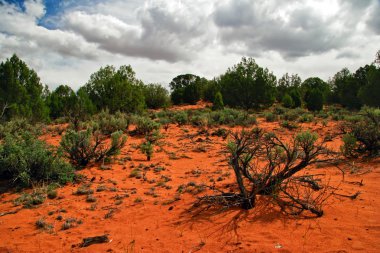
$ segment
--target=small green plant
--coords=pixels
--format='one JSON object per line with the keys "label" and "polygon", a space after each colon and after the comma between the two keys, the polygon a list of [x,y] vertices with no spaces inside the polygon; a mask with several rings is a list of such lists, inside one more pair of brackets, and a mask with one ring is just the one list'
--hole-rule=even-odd
{"label": "small green plant", "polygon": [[117,112],[114,115],[110,114],[108,110],[104,110],[99,113],[100,114],[95,115],[93,119],[94,119],[93,125],[95,129],[99,129],[100,130],[102,134],[109,135],[117,131],[121,131],[126,132],[128,128],[129,124],[129,119],[127,115],[125,113]]}
{"label": "small green plant", "polygon": [[278,117],[277,116],[276,114],[269,112],[267,114],[266,112],[264,116],[266,121],[268,122],[272,122],[276,121]]}
{"label": "small green plant", "polygon": [[302,123],[308,122],[312,122],[314,120],[314,116],[311,114],[303,114],[299,117],[298,121]]}
{"label": "small green plant", "polygon": [[46,222],[45,218],[39,218],[35,223],[35,224],[38,229],[47,230],[51,230],[55,227],[51,224]]}
{"label": "small green plant", "polygon": [[148,117],[139,116],[135,116],[133,120],[133,121],[136,125],[136,129],[135,129],[134,133],[138,135],[144,135],[144,136],[148,135],[154,131],[155,130],[159,130],[161,126],[160,123],[157,122],[153,120]]}
{"label": "small green plant", "polygon": [[91,203],[98,201],[97,200],[95,196],[91,194],[89,194],[88,196],[87,194],[86,201],[86,202]]}
{"label": "small green plant", "polygon": [[298,128],[298,125],[297,127],[296,123],[285,120],[281,122],[281,126],[287,129],[292,130]]}
{"label": "small green plant", "polygon": [[356,156],[355,151],[356,150],[358,145],[357,143],[357,139],[351,134],[345,134],[342,139],[343,140],[343,144],[341,147],[341,151],[345,157],[354,157]]}
{"label": "small green plant", "polygon": [[180,126],[186,124],[188,121],[188,116],[187,112],[183,111],[178,111],[178,113],[177,111],[173,117],[174,121]]}
{"label": "small green plant", "polygon": [[147,141],[143,142],[140,146],[140,148],[141,152],[145,154],[147,158],[147,161],[150,161],[153,154],[154,149],[154,145],[149,141]]}
{"label": "small green plant", "polygon": [[138,179],[142,178],[141,170],[138,168],[137,168],[133,170],[132,171],[129,176],[129,177],[133,178],[137,178]]}
{"label": "small green plant", "polygon": [[63,230],[67,230],[76,226],[77,225],[81,224],[83,222],[80,220],[75,219],[77,218],[70,218],[66,219],[64,223],[62,225],[61,229]]}
{"label": "small green plant", "polygon": [[134,201],[135,203],[139,203],[143,202],[143,199],[141,197],[137,197]]}
{"label": "small green plant", "polygon": [[94,191],[87,185],[82,185],[76,190],[75,194],[78,195],[88,195],[93,193]]}
{"label": "small green plant", "polygon": [[21,205],[23,205],[24,208],[31,208],[38,205],[42,204],[45,201],[46,197],[44,190],[41,188],[37,188],[36,190],[35,188],[31,194],[27,193],[24,193],[14,201],[14,203],[16,206]]}

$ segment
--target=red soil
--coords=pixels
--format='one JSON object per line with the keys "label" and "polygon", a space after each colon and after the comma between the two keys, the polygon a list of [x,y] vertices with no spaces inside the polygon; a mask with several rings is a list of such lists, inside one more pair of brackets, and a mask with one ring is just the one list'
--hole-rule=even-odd
{"label": "red soil", "polygon": [[[380,189],[380,171],[379,160],[363,162],[356,161],[355,165],[359,170],[352,173],[347,169],[342,183],[342,172],[332,167],[312,168],[312,172],[327,173],[333,185],[340,183],[338,193],[350,195],[358,191],[362,192],[356,200],[337,196],[330,197],[324,208],[325,213],[323,217],[310,219],[290,217],[282,214],[277,207],[269,205],[261,198],[256,208],[248,211],[236,209],[217,213],[205,213],[195,216],[187,211],[196,199],[196,195],[185,193],[180,195],[176,193],[178,186],[192,182],[212,185],[210,178],[216,180],[216,185],[222,188],[228,183],[234,182],[233,174],[226,162],[222,151],[227,141],[219,137],[195,136],[198,129],[188,126],[180,127],[171,124],[167,132],[162,130],[164,137],[163,149],[157,148],[151,161],[147,162],[145,156],[135,147],[144,139],[130,136],[118,160],[111,164],[111,170],[99,170],[100,164],[92,165],[78,173],[87,176],[87,184],[92,179],[91,187],[97,200],[95,204],[86,202],[86,197],[73,194],[79,186],[72,184],[59,189],[57,199],[46,199],[44,203],[33,209],[21,209],[12,203],[20,194],[14,193],[0,194],[0,213],[16,210],[15,214],[0,216],[0,252],[197,252],[380,252],[380,219],[379,215],[380,201],[376,196]],[[84,237],[108,234],[111,242],[102,244],[95,244],[85,248],[76,247]],[[320,137],[336,131],[336,123],[331,122],[324,128],[320,122],[316,124],[302,124],[302,129],[311,129],[318,132]],[[280,128],[278,122],[270,123],[259,120],[259,126],[267,130],[274,131],[283,137],[293,135],[291,131]],[[146,180],[129,177],[131,171],[140,165],[146,166],[155,165],[146,170]],[[60,214],[64,218],[75,218],[83,222],[67,230],[61,230],[63,222],[56,219]],[[36,229],[35,222],[41,217],[54,225],[52,232]],[[60,137],[48,135],[43,138],[51,144],[58,144]],[[161,175],[169,176],[172,180],[161,185],[170,187],[155,186],[162,180]],[[335,149],[339,148],[341,141],[335,138],[329,145]],[[99,185],[107,186],[107,190],[98,192],[96,190]],[[165,170],[154,172],[154,167],[165,166]],[[156,196],[150,195],[150,190],[153,186]],[[362,181],[363,186],[354,183]],[[132,160],[119,160],[128,157]],[[218,177],[222,177],[222,181],[217,181]],[[180,199],[175,201],[176,194]],[[111,212],[108,218],[104,217]]]}

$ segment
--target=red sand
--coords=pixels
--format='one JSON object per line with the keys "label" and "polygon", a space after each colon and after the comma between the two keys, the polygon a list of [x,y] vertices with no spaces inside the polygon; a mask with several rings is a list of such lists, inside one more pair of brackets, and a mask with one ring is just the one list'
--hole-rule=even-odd
{"label": "red sand", "polygon": [[[281,214],[277,208],[267,205],[261,200],[256,208],[248,211],[235,209],[216,214],[206,213],[194,217],[187,210],[196,199],[196,195],[182,193],[179,200],[175,201],[176,191],[179,185],[193,182],[211,185],[210,178],[215,180],[222,175],[224,179],[215,185],[221,187],[234,180],[232,172],[225,161],[225,155],[220,153],[227,142],[218,137],[210,137],[209,142],[205,136],[188,137],[198,132],[195,127],[170,125],[168,131],[161,130],[165,137],[162,151],[158,146],[150,163],[136,147],[143,139],[130,136],[119,158],[131,157],[131,161],[115,161],[111,166],[111,170],[100,170],[97,164],[78,172],[88,177],[87,182],[94,178],[91,187],[97,200],[95,204],[86,202],[86,197],[73,194],[80,185],[68,185],[58,190],[59,199],[48,199],[41,205],[33,209],[23,209],[14,214],[0,216],[0,252],[172,252],[344,252],[380,252],[380,219],[379,214],[380,202],[377,196],[380,189],[380,171],[379,160],[354,163],[360,170],[352,174],[347,172],[338,192],[342,194],[352,194],[360,190],[360,196],[354,200],[342,197],[332,196],[324,207],[325,214],[322,218],[310,219],[295,218]],[[140,164],[162,166],[166,169],[155,173],[151,167],[146,173],[146,181],[129,177],[131,171]],[[12,192],[0,195],[0,213],[20,209],[11,202],[20,195]],[[103,244],[95,244],[85,248],[74,246],[80,243],[84,237],[108,234],[111,242]],[[302,124],[302,129],[311,128],[322,136],[337,130],[336,123],[331,122],[323,129],[321,124]],[[289,136],[292,132],[279,127],[279,122],[269,123],[259,120],[259,126],[267,130],[273,130],[282,136]],[[75,218],[83,222],[67,230],[61,230],[63,222],[55,219],[60,215],[65,218]],[[331,168],[312,168],[327,173],[333,183],[339,182],[342,178],[341,171]],[[54,225],[52,232],[37,229],[35,223],[41,216]],[[166,182],[167,188],[156,186],[162,175],[170,177],[171,181]],[[43,136],[49,143],[58,144],[60,136]],[[335,138],[330,145],[335,148],[339,148],[340,140]],[[107,191],[95,192],[98,185],[106,185]],[[154,186],[155,197],[148,191]],[[351,183],[363,181],[363,186]],[[177,159],[169,159],[175,156],[169,152],[174,152]],[[104,217],[111,211],[111,218]],[[198,152],[204,148],[208,152]],[[123,203],[118,203],[116,199],[121,199]],[[149,182],[154,178],[156,182]],[[63,208],[67,212],[60,212]],[[202,141],[196,142],[199,137]]]}

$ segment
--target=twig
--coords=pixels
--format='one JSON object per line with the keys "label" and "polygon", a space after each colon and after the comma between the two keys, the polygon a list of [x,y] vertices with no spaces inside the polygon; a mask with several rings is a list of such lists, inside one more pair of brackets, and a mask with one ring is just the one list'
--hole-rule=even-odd
{"label": "twig", "polygon": [[345,197],[349,198],[353,200],[357,198],[361,193],[359,190],[357,193],[356,191],[356,193],[352,195],[348,195],[340,194],[334,192],[333,194],[341,197]]}

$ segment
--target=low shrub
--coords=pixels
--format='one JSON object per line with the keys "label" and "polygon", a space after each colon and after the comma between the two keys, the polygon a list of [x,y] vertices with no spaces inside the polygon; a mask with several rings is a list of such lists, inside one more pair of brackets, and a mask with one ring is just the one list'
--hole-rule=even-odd
{"label": "low shrub", "polygon": [[103,110],[98,114],[93,117],[93,126],[94,130],[100,130],[102,134],[109,135],[113,133],[113,132],[120,131],[126,132],[128,129],[130,119],[129,118],[125,113],[117,112],[114,115],[110,114],[108,110]]}
{"label": "low shrub", "polygon": [[124,145],[127,139],[127,137],[120,131],[115,132],[111,134],[111,143],[108,145],[106,145],[106,138],[101,134],[97,131],[93,133],[91,128],[86,130],[80,131],[69,130],[62,138],[60,144],[60,148],[62,152],[69,161],[74,165],[78,167],[86,166],[89,162],[93,161],[98,162],[105,158],[109,158],[119,154],[120,150]]}
{"label": "low shrub", "polygon": [[180,111],[176,112],[173,116],[173,121],[179,125],[180,126],[188,123],[189,117],[188,118],[188,113],[185,111]]}
{"label": "low shrub", "polygon": [[149,141],[146,141],[141,144],[140,145],[140,149],[142,153],[146,155],[147,159],[147,161],[150,161],[153,154],[154,149],[154,145]]}
{"label": "low shrub", "polygon": [[226,125],[235,126],[237,125],[246,126],[258,123],[257,122],[256,117],[240,110],[225,108],[225,109],[217,111],[212,112],[210,113],[210,117],[209,124],[212,125]]}
{"label": "low shrub", "polygon": [[6,135],[11,135],[13,136],[20,135],[23,133],[28,132],[29,134],[36,135],[36,136],[41,134],[42,132],[42,127],[38,125],[31,125],[26,119],[22,118],[17,118],[10,121],[5,122],[4,124],[0,124],[0,140],[6,137]]}
{"label": "low shrub", "polygon": [[273,122],[277,120],[278,118],[276,114],[269,112],[268,112],[264,114],[265,120],[268,122]]}
{"label": "low shrub", "polygon": [[292,130],[298,128],[298,125],[296,123],[289,121],[285,120],[281,122],[281,127],[283,127],[287,129]]}
{"label": "low shrub", "polygon": [[157,122],[153,120],[148,117],[140,116],[135,116],[133,120],[133,121],[136,125],[136,129],[135,129],[134,133],[138,135],[147,135],[154,131],[159,129],[161,125]]}
{"label": "low shrub", "polygon": [[308,113],[307,114],[303,114],[299,117],[298,122],[304,123],[309,122],[313,122],[314,118],[314,116],[312,114]]}
{"label": "low shrub", "polygon": [[72,181],[74,177],[74,170],[71,165],[63,160],[59,154],[50,146],[33,135],[25,131],[21,136],[7,135],[0,145],[0,176],[3,178],[7,178],[12,179],[13,182],[21,186],[30,186],[32,183],[41,181],[48,182],[57,182],[61,184],[65,184]]}
{"label": "low shrub", "polygon": [[275,106],[273,109],[273,113],[277,115],[281,115],[287,112],[289,110],[281,106]]}
{"label": "low shrub", "polygon": [[45,201],[46,197],[45,192],[42,188],[35,188],[32,193],[23,193],[21,196],[14,200],[14,203],[16,206],[23,205],[24,208],[31,208],[41,204]]}
{"label": "low shrub", "polygon": [[341,147],[341,151],[345,157],[354,157],[356,156],[355,151],[357,148],[357,139],[351,134],[345,134],[342,139],[343,140],[343,144]]}
{"label": "low shrub", "polygon": [[341,126],[342,131],[345,135],[343,138],[344,146],[343,144],[342,150],[345,155],[356,156],[354,155],[366,154],[369,156],[375,156],[379,155],[380,147],[380,109],[365,107],[360,112],[357,116],[351,117],[347,117],[345,122]]}

